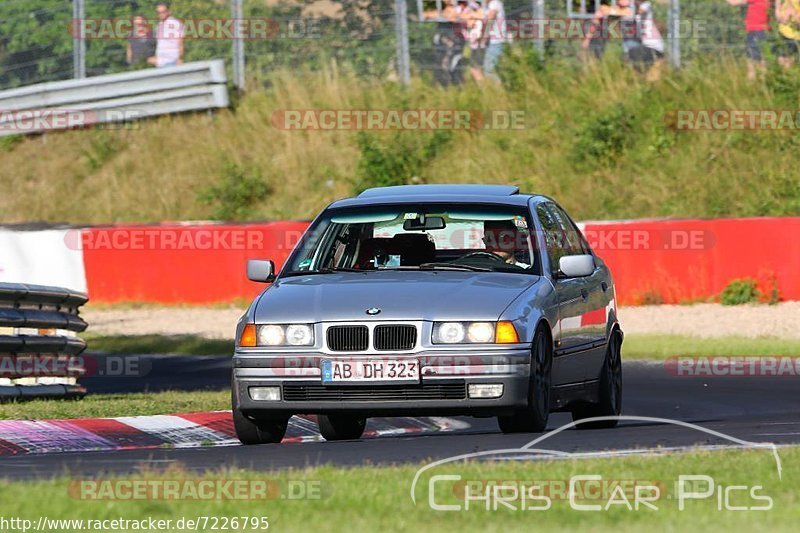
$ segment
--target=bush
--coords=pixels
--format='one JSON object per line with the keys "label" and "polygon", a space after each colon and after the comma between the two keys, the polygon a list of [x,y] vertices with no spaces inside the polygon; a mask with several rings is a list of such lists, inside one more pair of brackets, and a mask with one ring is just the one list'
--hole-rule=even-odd
{"label": "bush", "polygon": [[246,169],[234,162],[229,161],[225,163],[223,180],[219,185],[211,186],[198,195],[198,202],[214,206],[211,216],[217,220],[238,220],[245,219],[252,215],[257,203],[267,198],[271,191],[270,187],[264,180],[259,171],[255,169]]}
{"label": "bush", "polygon": [[573,155],[576,161],[587,163],[595,162],[605,164],[613,162],[621,155],[630,141],[634,117],[621,102],[609,108],[589,117],[580,127],[573,148]]}
{"label": "bush", "polygon": [[449,144],[452,138],[452,132],[448,130],[438,130],[427,136],[415,132],[395,133],[388,142],[382,142],[378,139],[383,135],[371,135],[360,131],[356,140],[361,155],[358,164],[358,177],[355,186],[357,194],[369,188],[402,185],[414,180],[424,181],[424,167],[431,161]]}
{"label": "bush", "polygon": [[749,278],[742,278],[730,282],[721,293],[721,303],[724,305],[742,305],[759,301],[759,293],[756,280]]}

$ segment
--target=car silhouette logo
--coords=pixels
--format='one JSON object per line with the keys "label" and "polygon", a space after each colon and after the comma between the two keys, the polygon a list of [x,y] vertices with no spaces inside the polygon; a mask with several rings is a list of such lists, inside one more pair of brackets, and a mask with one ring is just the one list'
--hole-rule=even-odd
{"label": "car silhouette logo", "polygon": [[369,315],[373,316],[378,314],[382,311],[381,310],[380,308],[372,307],[374,308],[367,309],[366,312]]}

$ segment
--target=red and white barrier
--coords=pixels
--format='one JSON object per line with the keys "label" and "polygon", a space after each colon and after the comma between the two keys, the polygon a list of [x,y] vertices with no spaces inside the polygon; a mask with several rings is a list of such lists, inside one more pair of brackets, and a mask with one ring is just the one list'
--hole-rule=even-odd
{"label": "red and white barrier", "polygon": [[[181,414],[104,418],[57,420],[10,420],[0,421],[0,456],[35,454],[165,448],[182,448],[238,445],[230,410]],[[470,424],[458,419],[440,417],[395,417],[369,419],[363,438],[412,434],[450,432],[470,429]],[[317,429],[316,416],[296,416],[291,418],[283,443],[315,442],[323,440]]]}
{"label": "red and white barrier", "polygon": [[[279,268],[307,226],[307,222],[286,221],[248,224],[166,224],[147,226],[116,226],[68,230],[16,231],[0,228],[0,281],[27,282],[65,287],[88,292],[92,302],[211,303],[253,298],[264,286],[245,279],[245,265],[248,258],[273,259]],[[693,220],[639,220],[612,222],[587,222],[579,225],[598,254],[607,262],[615,277],[619,304],[639,304],[658,300],[670,303],[703,299],[719,294],[733,278],[754,277],[764,292],[776,286],[783,300],[800,300],[800,217],[768,218]]]}

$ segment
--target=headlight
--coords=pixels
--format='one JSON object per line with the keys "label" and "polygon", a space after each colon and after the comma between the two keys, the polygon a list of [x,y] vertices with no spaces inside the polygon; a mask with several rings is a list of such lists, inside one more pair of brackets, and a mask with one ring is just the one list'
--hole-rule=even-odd
{"label": "headlight", "polygon": [[258,334],[258,346],[266,346],[270,347],[279,346],[312,346],[314,343],[313,326],[309,324],[292,324],[288,325],[261,325],[257,326]]}
{"label": "headlight", "polygon": [[465,329],[463,324],[458,322],[447,322],[434,325],[433,340],[434,343],[445,344],[456,344],[464,342],[465,334]]}
{"label": "headlight", "polygon": [[434,344],[499,344],[518,343],[519,339],[512,323],[507,321],[496,322],[448,322],[434,323],[432,339]]}
{"label": "headlight", "polygon": [[490,343],[494,341],[494,323],[477,322],[469,325],[467,331],[467,337],[470,342],[477,343]]}
{"label": "headlight", "polygon": [[268,346],[278,346],[284,344],[285,334],[282,326],[274,325],[263,325],[258,328],[258,344]]}
{"label": "headlight", "polygon": [[308,325],[302,324],[304,325],[288,325],[286,328],[285,338],[288,345],[295,346],[306,346],[313,345],[313,329]]}

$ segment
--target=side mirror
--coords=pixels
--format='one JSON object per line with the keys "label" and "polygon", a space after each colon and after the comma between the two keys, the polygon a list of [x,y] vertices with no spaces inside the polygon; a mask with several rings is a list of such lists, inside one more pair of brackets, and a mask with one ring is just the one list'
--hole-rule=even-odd
{"label": "side mirror", "polygon": [[247,277],[250,281],[265,283],[273,280],[275,276],[274,271],[274,263],[270,260],[248,260],[246,269],[247,273]]}
{"label": "side mirror", "polygon": [[562,276],[569,278],[586,277],[591,275],[595,269],[594,256],[586,254],[588,255],[574,255],[561,257],[559,263],[559,270]]}

